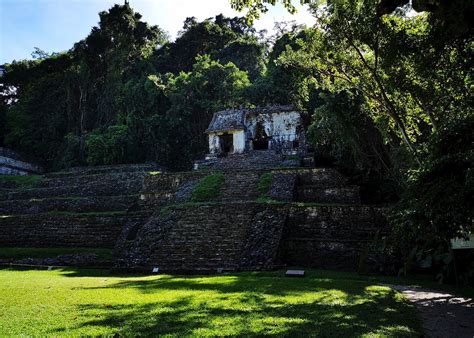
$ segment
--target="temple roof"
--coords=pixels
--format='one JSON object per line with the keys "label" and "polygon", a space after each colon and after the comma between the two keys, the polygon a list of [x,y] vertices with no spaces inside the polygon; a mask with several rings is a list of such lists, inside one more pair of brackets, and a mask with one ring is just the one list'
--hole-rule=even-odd
{"label": "temple roof", "polygon": [[205,133],[216,132],[222,132],[234,130],[244,130],[244,124],[245,110],[241,109],[230,109],[214,113],[213,117],[209,126]]}

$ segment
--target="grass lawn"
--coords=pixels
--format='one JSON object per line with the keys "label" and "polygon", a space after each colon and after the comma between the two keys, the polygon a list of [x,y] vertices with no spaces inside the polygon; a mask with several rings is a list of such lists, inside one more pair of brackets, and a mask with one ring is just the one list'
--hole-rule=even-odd
{"label": "grass lawn", "polygon": [[420,336],[420,327],[414,309],[401,295],[386,287],[376,285],[373,280],[353,274],[314,270],[309,272],[305,278],[285,278],[282,271],[266,273],[239,273],[214,276],[174,276],[166,275],[144,276],[114,276],[103,270],[0,270],[0,336],[11,335],[69,335],[142,335],[195,336],[252,335],[341,336]]}
{"label": "grass lawn", "polygon": [[42,178],[43,177],[38,175],[18,176],[4,175],[0,175],[0,184],[3,182],[10,183],[18,187],[22,187],[26,188],[33,187],[39,182],[40,182]]}

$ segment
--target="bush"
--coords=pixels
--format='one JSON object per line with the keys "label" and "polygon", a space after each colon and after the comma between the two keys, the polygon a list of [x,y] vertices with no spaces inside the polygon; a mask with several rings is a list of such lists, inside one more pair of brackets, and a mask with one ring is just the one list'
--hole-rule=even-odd
{"label": "bush", "polygon": [[461,272],[470,273],[467,269],[469,261],[455,262],[450,243],[451,239],[458,237],[467,237],[469,233],[474,233],[473,224],[473,211],[471,203],[474,199],[474,178],[472,170],[474,162],[474,154],[471,148],[474,141],[474,118],[446,125],[437,132],[430,141],[429,157],[420,169],[412,172],[409,181],[409,185],[397,207],[394,211],[391,219],[394,230],[394,244],[403,254],[407,262],[405,270],[409,269],[412,262],[422,268],[430,268],[435,272],[440,281],[448,279],[458,281],[462,278],[467,281]]}
{"label": "bush", "polygon": [[215,198],[219,195],[222,185],[225,180],[224,174],[220,173],[216,173],[205,177],[200,180],[197,185],[194,189],[192,193],[192,202],[200,202],[209,201]]}
{"label": "bush", "polygon": [[86,136],[86,160],[89,165],[93,165],[126,163],[133,159],[133,155],[128,150],[130,147],[129,127],[125,125],[114,125],[109,127],[103,133],[99,130],[95,130]]}
{"label": "bush", "polygon": [[273,173],[269,172],[261,175],[260,175],[258,183],[259,200],[265,200],[269,199],[269,195],[268,195],[273,179]]}

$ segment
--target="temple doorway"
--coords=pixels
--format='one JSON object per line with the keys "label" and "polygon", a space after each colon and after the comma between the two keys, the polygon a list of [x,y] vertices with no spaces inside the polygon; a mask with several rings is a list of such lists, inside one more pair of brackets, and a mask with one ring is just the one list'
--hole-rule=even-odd
{"label": "temple doorway", "polygon": [[253,142],[253,149],[258,150],[265,150],[269,149],[269,138],[264,129],[264,128],[260,122],[258,122],[256,126],[256,131],[255,136]]}
{"label": "temple doorway", "polygon": [[233,135],[228,133],[223,133],[225,134],[219,135],[219,141],[221,152],[221,153],[225,154],[230,153],[233,151]]}

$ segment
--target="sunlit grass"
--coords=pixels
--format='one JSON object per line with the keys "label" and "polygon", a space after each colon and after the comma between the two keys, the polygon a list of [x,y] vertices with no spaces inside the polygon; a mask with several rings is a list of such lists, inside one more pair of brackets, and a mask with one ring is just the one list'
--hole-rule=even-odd
{"label": "sunlit grass", "polygon": [[163,275],[155,276],[112,276],[101,270],[82,270],[24,271],[0,270],[0,335],[74,335],[169,335],[173,336],[286,335],[306,336],[310,335],[333,336],[417,336],[420,331],[414,310],[401,295],[386,287],[375,285],[368,280],[350,274],[325,276],[320,272],[301,278],[284,278],[282,272],[266,273],[244,273],[224,275],[184,277]]}
{"label": "sunlit grass", "polygon": [[162,174],[162,171],[149,171],[148,173],[151,175],[158,175]]}

